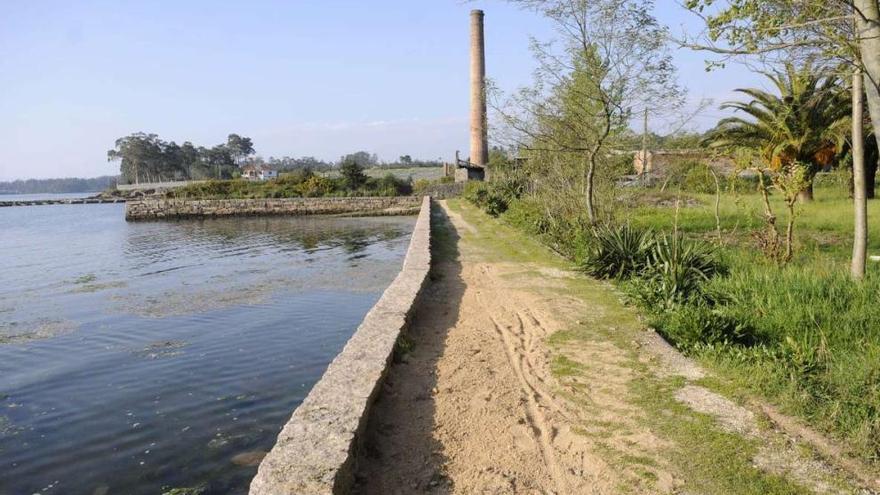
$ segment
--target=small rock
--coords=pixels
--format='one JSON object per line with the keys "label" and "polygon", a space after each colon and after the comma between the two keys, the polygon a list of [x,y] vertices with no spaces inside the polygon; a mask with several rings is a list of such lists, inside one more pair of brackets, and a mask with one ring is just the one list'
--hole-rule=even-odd
{"label": "small rock", "polygon": [[235,455],[231,460],[233,464],[240,466],[258,466],[263,459],[268,453],[264,451],[248,451],[250,452],[245,452]]}

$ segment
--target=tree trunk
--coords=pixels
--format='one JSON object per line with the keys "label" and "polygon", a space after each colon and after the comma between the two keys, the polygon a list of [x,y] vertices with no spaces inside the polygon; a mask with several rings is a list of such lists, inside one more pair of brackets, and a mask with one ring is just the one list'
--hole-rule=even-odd
{"label": "tree trunk", "polygon": [[795,220],[795,202],[793,201],[787,200],[788,212],[788,220],[786,230],[786,238],[785,253],[783,261],[787,263],[793,258],[793,235]]}
{"label": "tree trunk", "polygon": [[712,166],[707,163],[706,165],[714,180],[715,188],[715,197],[714,212],[716,224],[716,232],[718,244],[721,245],[722,241],[722,234],[720,218],[720,205],[721,193],[720,182],[717,175]]}
{"label": "tree trunk", "polygon": [[805,203],[812,202],[814,198],[813,191],[813,185],[812,180],[805,188],[798,193],[798,201],[801,203]]}
{"label": "tree trunk", "polygon": [[[853,0],[853,6],[857,9],[856,18],[856,24],[861,54],[861,60],[864,71],[863,79],[867,98],[867,104],[872,123],[880,123],[880,8],[876,0]],[[873,125],[873,132],[880,146],[880,125]]]}
{"label": "tree trunk", "polygon": [[594,201],[594,186],[595,160],[595,153],[591,153],[589,156],[588,167],[586,179],[586,193],[587,211],[589,220],[592,226],[596,224]]}
{"label": "tree trunk", "polygon": [[866,178],[863,127],[863,80],[861,70],[857,67],[853,74],[852,97],[852,149],[853,163],[852,174],[853,178],[854,224],[854,240],[851,264],[851,274],[854,279],[859,280],[863,279],[865,274],[867,238],[867,225]]}
{"label": "tree trunk", "polygon": [[854,195],[854,174],[852,164],[851,165],[849,172],[847,187],[848,199],[853,199]]}

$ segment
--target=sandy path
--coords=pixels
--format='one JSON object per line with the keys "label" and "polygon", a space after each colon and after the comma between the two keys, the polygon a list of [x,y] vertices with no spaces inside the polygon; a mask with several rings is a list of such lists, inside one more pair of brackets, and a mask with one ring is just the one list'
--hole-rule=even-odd
{"label": "sandy path", "polygon": [[[571,419],[581,414],[557,396],[555,384],[549,372],[544,339],[562,325],[549,315],[559,311],[534,291],[553,277],[535,275],[526,278],[516,277],[523,267],[512,264],[479,262],[479,255],[462,242],[458,260],[438,263],[430,293],[415,315],[410,337],[416,344],[406,360],[393,367],[372,415],[365,454],[360,461],[358,492],[381,494],[424,492],[437,493],[602,493],[601,486],[610,487],[602,475],[603,463],[589,449],[586,440],[571,433]],[[458,232],[476,232],[458,215],[450,211],[449,217]],[[614,379],[605,385],[614,388]],[[404,417],[412,421],[395,420]]]}
{"label": "sandy path", "polygon": [[[620,493],[622,486],[630,493],[677,493],[685,483],[663,453],[672,446],[646,425],[645,412],[630,399],[629,384],[639,372],[625,350],[603,338],[565,341],[553,348],[552,357],[577,364],[577,373],[552,374],[547,339],[559,330],[595,325],[609,309],[601,304],[593,305],[560,289],[570,273],[543,266],[488,260],[479,247],[457,237],[478,231],[441,202],[440,220],[451,222],[453,240],[459,251],[436,264],[427,295],[419,305],[409,335],[413,349],[393,367],[372,412],[358,466],[355,493],[371,494],[448,493],[475,494],[515,493],[596,494]],[[659,375],[681,365],[663,363],[662,348],[658,357],[640,360]],[[636,347],[652,347],[651,342],[638,342]],[[682,377],[692,372],[683,368]]]}

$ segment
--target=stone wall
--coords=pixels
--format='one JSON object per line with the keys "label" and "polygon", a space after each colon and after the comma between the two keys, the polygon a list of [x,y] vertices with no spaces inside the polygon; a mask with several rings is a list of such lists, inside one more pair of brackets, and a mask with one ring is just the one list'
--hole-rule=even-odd
{"label": "stone wall", "polygon": [[243,215],[299,215],[360,213],[373,212],[377,214],[408,214],[417,212],[421,201],[421,197],[409,196],[397,197],[351,197],[305,198],[249,199],[200,200],[180,199],[153,199],[131,200],[126,203],[125,220],[151,220],[196,217],[209,217]]}
{"label": "stone wall", "polygon": [[419,190],[419,195],[426,195],[430,196],[434,199],[447,199],[460,196],[463,192],[465,184],[464,182],[459,182],[455,183],[436,183]]}
{"label": "stone wall", "polygon": [[262,462],[250,487],[250,495],[299,495],[348,493],[353,481],[354,460],[371,405],[380,389],[399,337],[405,331],[412,309],[424,286],[430,266],[430,228],[431,202],[429,197],[424,197],[401,272],[366,316],[354,334],[283,428],[274,447]]}
{"label": "stone wall", "polygon": [[481,167],[461,167],[456,169],[454,178],[455,182],[465,182],[474,180],[479,181],[485,180],[485,173],[486,169]]}
{"label": "stone wall", "polygon": [[633,159],[633,168],[636,174],[649,173],[657,177],[666,177],[669,171],[679,164],[687,162],[703,162],[709,164],[716,172],[726,176],[732,175],[736,167],[731,157],[717,156],[705,150],[655,150],[647,152],[647,161],[645,161],[643,152],[635,152]]}

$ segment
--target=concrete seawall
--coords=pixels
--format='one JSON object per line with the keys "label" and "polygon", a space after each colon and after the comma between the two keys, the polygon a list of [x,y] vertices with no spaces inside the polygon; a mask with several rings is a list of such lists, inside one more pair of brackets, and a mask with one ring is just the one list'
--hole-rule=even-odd
{"label": "concrete seawall", "polygon": [[406,329],[411,311],[424,286],[430,267],[430,230],[431,198],[424,197],[401,272],[366,316],[354,334],[283,428],[275,445],[263,461],[250,487],[250,495],[335,494],[348,492],[353,481],[354,461],[362,432],[372,404],[380,388],[399,337]]}
{"label": "concrete seawall", "polygon": [[377,214],[409,214],[417,212],[422,198],[414,196],[399,196],[395,197],[350,197],[304,198],[243,199],[201,200],[175,199],[153,199],[131,200],[126,203],[125,220],[151,220],[181,218],[231,216],[238,215],[299,215],[361,213],[373,212]]}

